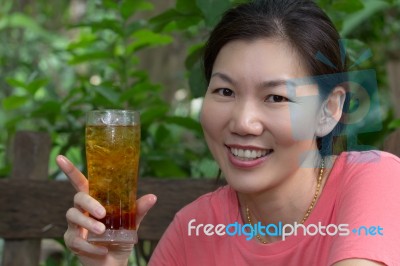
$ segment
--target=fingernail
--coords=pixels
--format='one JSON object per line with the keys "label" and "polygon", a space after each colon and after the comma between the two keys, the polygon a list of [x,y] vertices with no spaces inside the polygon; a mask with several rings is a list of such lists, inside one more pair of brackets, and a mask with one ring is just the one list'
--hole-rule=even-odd
{"label": "fingernail", "polygon": [[156,202],[157,200],[157,198],[154,194],[152,198],[151,196],[151,200],[152,202]]}
{"label": "fingernail", "polygon": [[104,216],[105,215],[105,211],[103,207],[98,207],[100,208],[95,209],[95,212],[96,216],[100,218]]}
{"label": "fingernail", "polygon": [[100,223],[95,223],[94,227],[93,228],[95,232],[100,234],[104,232],[105,228],[104,224]]}
{"label": "fingernail", "polygon": [[61,161],[62,164],[71,164],[71,163],[66,157],[62,155],[58,155],[56,159],[59,161]]}
{"label": "fingernail", "polygon": [[57,161],[60,161],[65,162],[66,161],[64,156],[60,155],[59,154],[56,158]]}

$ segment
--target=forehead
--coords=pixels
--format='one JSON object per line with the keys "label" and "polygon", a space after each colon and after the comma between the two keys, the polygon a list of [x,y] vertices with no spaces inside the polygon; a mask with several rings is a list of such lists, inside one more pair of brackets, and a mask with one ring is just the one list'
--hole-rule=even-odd
{"label": "forehead", "polygon": [[222,47],[214,63],[213,69],[213,73],[221,71],[227,71],[236,76],[242,74],[248,76],[255,76],[260,75],[265,76],[262,78],[273,78],[278,77],[295,78],[308,76],[305,65],[298,53],[288,42],[280,39],[270,38],[260,38],[253,40],[237,40],[229,42]]}

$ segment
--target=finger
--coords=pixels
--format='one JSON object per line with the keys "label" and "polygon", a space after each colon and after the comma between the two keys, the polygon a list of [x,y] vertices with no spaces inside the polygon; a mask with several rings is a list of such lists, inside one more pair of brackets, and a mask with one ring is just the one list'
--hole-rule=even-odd
{"label": "finger", "polygon": [[104,255],[108,253],[108,249],[104,246],[94,245],[88,242],[84,239],[78,236],[70,236],[68,235],[64,237],[65,242],[67,246],[71,251],[77,255],[89,254],[90,255]]}
{"label": "finger", "polygon": [[64,156],[60,155],[59,154],[56,158],[56,162],[60,168],[67,176],[74,187],[77,191],[89,192],[88,191],[88,182],[85,176]]}
{"label": "finger", "polygon": [[68,224],[68,230],[72,233],[70,234],[78,235],[82,237],[86,235],[80,233],[80,228],[83,228],[88,230],[96,234],[100,234],[104,233],[105,229],[105,225],[102,223],[88,216],[87,216],[77,209],[75,208],[71,208],[67,211],[66,216]]}
{"label": "finger", "polygon": [[104,207],[95,199],[86,193],[84,192],[79,192],[75,194],[74,199],[74,206],[79,209],[83,212],[87,212],[93,216],[99,219],[103,218],[106,214],[106,211]]}
{"label": "finger", "polygon": [[103,224],[87,216],[77,209],[75,208],[70,208],[67,212],[66,216],[68,224],[68,228],[64,235],[64,241],[67,246],[74,254],[79,255],[89,254],[93,255],[103,255],[108,252],[106,248],[102,248],[98,249],[96,246],[86,242],[88,230],[89,230],[97,234],[104,232],[105,228]]}
{"label": "finger", "polygon": [[136,221],[138,226],[139,226],[144,217],[147,213],[155,204],[157,200],[157,198],[155,195],[151,194],[148,194],[143,196],[137,200],[137,211],[138,215]]}
{"label": "finger", "polygon": [[70,235],[74,237],[78,236],[84,239],[87,239],[88,231],[87,229],[79,226],[72,221],[67,220],[68,228],[64,235],[64,239],[68,239],[65,237],[68,235]]}

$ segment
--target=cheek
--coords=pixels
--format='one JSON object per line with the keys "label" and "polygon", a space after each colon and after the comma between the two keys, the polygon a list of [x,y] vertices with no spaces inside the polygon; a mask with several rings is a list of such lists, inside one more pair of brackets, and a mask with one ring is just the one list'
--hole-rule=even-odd
{"label": "cheek", "polygon": [[266,116],[267,118],[264,123],[267,131],[272,135],[275,143],[283,146],[290,145],[294,142],[293,134],[292,123],[289,110],[282,110],[271,112],[267,112]]}
{"label": "cheek", "polygon": [[207,142],[208,142],[210,138],[214,139],[222,135],[220,134],[226,123],[229,119],[227,116],[228,113],[226,108],[220,103],[214,102],[206,97],[204,100],[202,108],[200,114],[200,122],[202,126]]}

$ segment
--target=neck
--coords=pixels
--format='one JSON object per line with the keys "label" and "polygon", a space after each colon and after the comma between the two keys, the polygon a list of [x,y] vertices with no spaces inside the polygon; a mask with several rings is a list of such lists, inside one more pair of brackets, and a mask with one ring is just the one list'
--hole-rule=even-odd
{"label": "neck", "polygon": [[[316,193],[318,181],[320,174],[319,168],[300,168],[295,172],[282,184],[256,194],[248,194],[238,193],[238,197],[241,204],[241,210],[243,221],[248,222],[248,217],[246,208],[248,208],[252,224],[259,222],[266,224],[282,222],[284,224],[294,224],[294,222],[301,223],[307,212],[312,202],[316,203],[321,194],[324,185],[326,181],[327,171],[322,175],[318,194]],[[270,237],[265,239],[269,242],[277,241]],[[332,164],[328,162],[328,168]]]}
{"label": "neck", "polygon": [[292,224],[296,221],[301,221],[302,217],[307,209],[311,201],[315,191],[317,182],[316,171],[313,169],[299,169],[292,177],[283,184],[256,194],[238,194],[242,209],[247,206],[250,210],[255,222],[259,221],[263,223],[275,223],[279,222]]}

